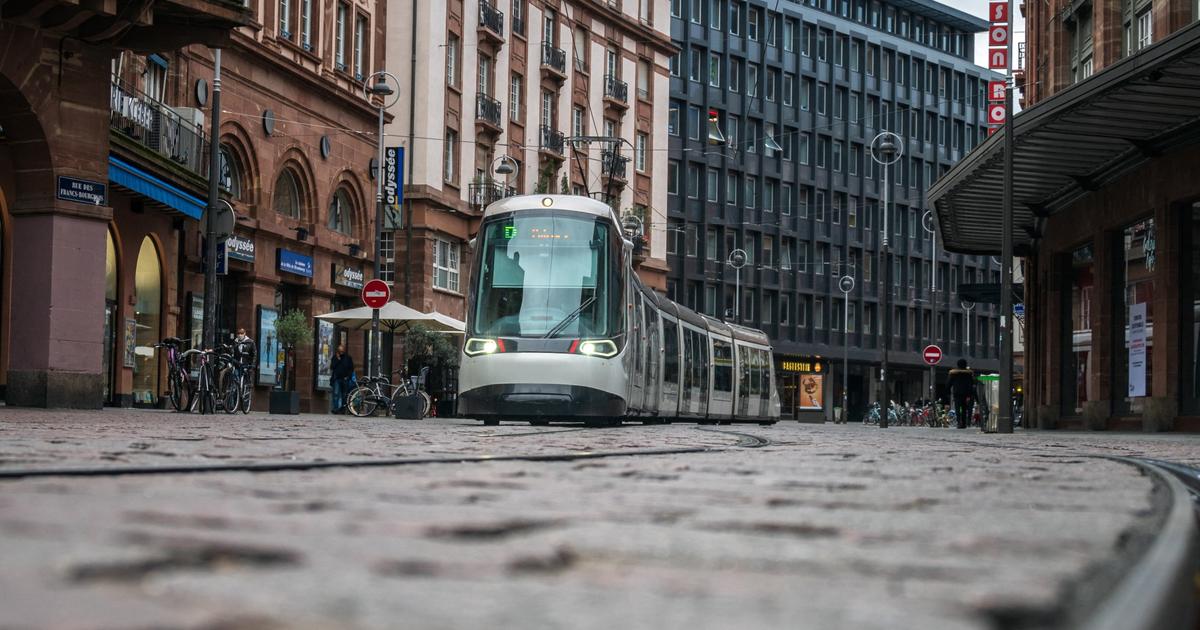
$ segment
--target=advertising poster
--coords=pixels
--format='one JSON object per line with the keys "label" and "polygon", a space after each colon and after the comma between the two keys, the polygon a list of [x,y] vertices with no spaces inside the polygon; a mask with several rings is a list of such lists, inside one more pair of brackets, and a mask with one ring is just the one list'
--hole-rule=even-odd
{"label": "advertising poster", "polygon": [[203,296],[192,294],[190,302],[190,348],[201,348],[202,343],[203,321],[204,312],[203,309]]}
{"label": "advertising poster", "polygon": [[283,349],[277,338],[275,324],[278,317],[278,312],[272,308],[259,307],[258,338],[259,355],[258,360],[258,385],[278,385],[281,381],[280,377],[283,367]]}
{"label": "advertising poster", "polygon": [[804,374],[800,376],[799,410],[823,410],[824,375],[816,374]]}
{"label": "advertising poster", "polygon": [[1146,396],[1146,306],[1145,302],[1129,305],[1129,321],[1128,382],[1128,397],[1133,398]]}
{"label": "advertising poster", "polygon": [[135,365],[137,326],[137,321],[133,318],[127,318],[125,322],[124,361],[124,366],[132,369]]}
{"label": "advertising poster", "polygon": [[317,345],[316,349],[317,367],[316,390],[329,390],[331,386],[331,362],[333,353],[335,349],[335,328],[332,323],[322,320],[317,320]]}

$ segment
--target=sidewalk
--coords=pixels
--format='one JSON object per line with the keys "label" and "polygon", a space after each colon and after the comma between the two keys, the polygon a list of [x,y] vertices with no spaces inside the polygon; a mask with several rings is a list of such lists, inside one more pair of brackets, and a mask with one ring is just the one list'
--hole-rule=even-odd
{"label": "sidewalk", "polygon": [[737,437],[679,425],[577,431],[524,425],[485,427],[463,420],[406,421],[319,416],[193,416],[144,411],[58,412],[0,409],[0,470],[16,468],[390,458],[452,454],[501,455],[694,446],[722,449],[703,453],[558,462],[514,461],[292,472],[7,480],[0,488],[0,626],[110,627],[647,628],[992,628],[1002,618],[1061,619],[1064,594],[1110,567],[1122,540],[1153,525],[1152,482],[1129,466],[1079,455],[1130,451],[1173,460],[1197,459],[1194,441],[1176,436],[1049,434],[986,435],[950,430],[795,424],[719,427],[772,439],[764,449],[736,448]]}

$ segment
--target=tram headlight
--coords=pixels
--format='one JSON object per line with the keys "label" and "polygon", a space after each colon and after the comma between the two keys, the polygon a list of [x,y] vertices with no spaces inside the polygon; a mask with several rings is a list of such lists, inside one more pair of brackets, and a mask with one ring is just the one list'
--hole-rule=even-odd
{"label": "tram headlight", "polygon": [[619,352],[616,343],[610,340],[589,340],[580,342],[578,346],[578,352],[584,355],[608,358],[614,356]]}
{"label": "tram headlight", "polygon": [[502,347],[495,339],[477,338],[471,338],[466,341],[464,348],[464,353],[469,356],[475,356],[494,353],[501,349],[502,352]]}

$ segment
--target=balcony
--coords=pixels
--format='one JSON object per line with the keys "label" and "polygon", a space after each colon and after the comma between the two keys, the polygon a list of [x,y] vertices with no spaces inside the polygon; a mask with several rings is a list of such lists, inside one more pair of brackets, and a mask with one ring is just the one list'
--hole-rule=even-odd
{"label": "balcony", "polygon": [[560,80],[565,80],[566,76],[566,58],[565,51],[555,46],[549,42],[542,42],[541,67],[554,78]]}
{"label": "balcony", "polygon": [[481,0],[479,4],[479,25],[477,30],[481,37],[491,39],[494,43],[503,44],[504,40],[504,13],[485,0]]}
{"label": "balcony", "polygon": [[540,145],[540,150],[551,155],[553,157],[562,158],[564,154],[565,137],[563,133],[548,126],[543,125],[539,127]]}
{"label": "balcony", "polygon": [[627,166],[630,158],[621,155],[613,151],[602,151],[602,177],[623,181],[627,181]]}
{"label": "balcony", "polygon": [[207,179],[208,165],[208,144],[203,129],[204,116],[201,110],[190,108],[171,108],[130,87],[124,86],[114,77],[110,89],[110,130],[114,136],[114,145],[126,144],[135,156],[156,158],[165,162],[163,171],[182,169],[196,178]]}
{"label": "balcony", "polygon": [[607,104],[613,105],[619,109],[623,109],[627,108],[628,98],[628,87],[627,83],[612,75],[606,75],[604,79],[604,98]]}
{"label": "balcony", "polygon": [[476,97],[476,124],[485,130],[489,130],[499,134],[502,130],[501,121],[502,119],[501,104],[498,100],[484,94],[478,94]]}
{"label": "balcony", "polygon": [[508,197],[514,196],[516,192],[515,188],[495,181],[484,181],[470,184],[468,189],[469,203],[473,209],[480,210],[495,202]]}

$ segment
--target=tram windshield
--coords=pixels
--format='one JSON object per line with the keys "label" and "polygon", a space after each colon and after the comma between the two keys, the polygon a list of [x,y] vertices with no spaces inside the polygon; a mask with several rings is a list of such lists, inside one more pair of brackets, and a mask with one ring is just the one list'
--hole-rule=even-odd
{"label": "tram windshield", "polygon": [[572,213],[520,213],[489,220],[481,231],[480,263],[472,329],[475,335],[498,337],[588,338],[611,337],[619,330],[619,249],[604,218]]}

